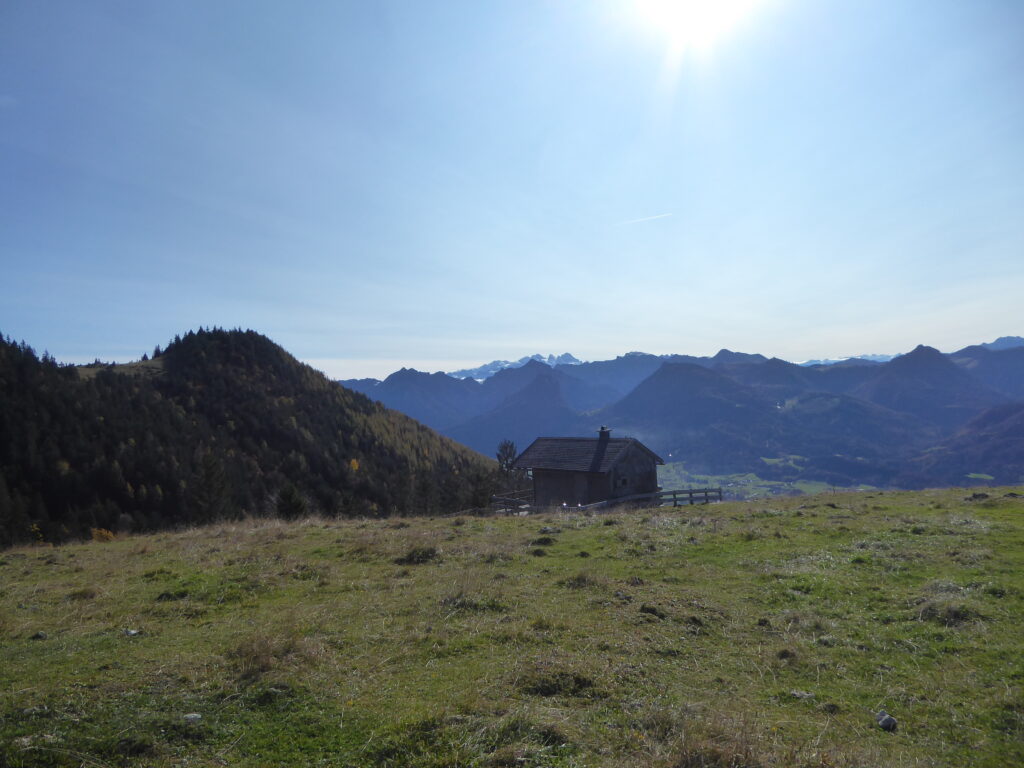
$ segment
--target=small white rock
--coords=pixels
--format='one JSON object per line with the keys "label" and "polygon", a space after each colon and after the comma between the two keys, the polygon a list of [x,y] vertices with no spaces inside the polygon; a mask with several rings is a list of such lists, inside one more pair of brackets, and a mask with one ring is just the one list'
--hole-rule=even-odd
{"label": "small white rock", "polygon": [[188,713],[183,716],[184,721],[189,724],[195,724],[200,722],[202,718],[202,715],[198,713]]}

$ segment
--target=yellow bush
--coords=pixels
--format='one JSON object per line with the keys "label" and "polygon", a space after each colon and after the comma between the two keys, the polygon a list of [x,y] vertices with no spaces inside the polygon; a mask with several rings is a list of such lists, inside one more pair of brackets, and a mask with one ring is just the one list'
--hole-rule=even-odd
{"label": "yellow bush", "polygon": [[109,542],[115,540],[115,534],[108,529],[100,528],[91,528],[91,537],[94,542]]}

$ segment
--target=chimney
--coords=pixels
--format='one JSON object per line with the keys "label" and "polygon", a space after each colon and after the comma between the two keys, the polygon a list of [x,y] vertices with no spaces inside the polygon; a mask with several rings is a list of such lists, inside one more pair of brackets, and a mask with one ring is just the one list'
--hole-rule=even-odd
{"label": "chimney", "polygon": [[606,426],[601,426],[598,433],[599,440],[604,441],[608,440],[610,437],[611,429]]}

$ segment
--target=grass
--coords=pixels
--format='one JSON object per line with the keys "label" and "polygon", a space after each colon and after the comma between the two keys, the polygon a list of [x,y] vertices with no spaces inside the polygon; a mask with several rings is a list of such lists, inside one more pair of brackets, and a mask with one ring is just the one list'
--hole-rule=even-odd
{"label": "grass", "polygon": [[[1020,654],[1024,606],[1024,499],[987,487],[985,499],[960,489],[914,493],[864,492],[587,516],[557,513],[527,518],[249,521],[181,532],[0,552],[0,766],[627,766],[741,768],[777,766],[1001,766],[1024,763],[1024,655]],[[883,708],[899,721],[892,734],[878,727],[874,715]]]}
{"label": "grass", "polygon": [[162,376],[164,372],[164,361],[162,358],[143,360],[126,363],[107,363],[97,362],[76,366],[76,372],[81,379],[91,379],[96,377],[101,370],[110,370],[122,374],[140,376],[149,378]]}
{"label": "grass", "polygon": [[[658,468],[658,481],[662,487],[668,490],[695,487],[722,487],[725,498],[735,500],[754,500],[784,495],[819,494],[827,491],[846,490],[875,490],[872,486],[860,485],[855,488],[837,488],[821,481],[804,480],[784,481],[766,480],[753,473],[744,473],[724,475],[707,475],[691,473],[685,469],[685,464],[681,462],[670,462]],[[782,466],[798,468],[803,457],[791,456],[785,458],[772,459],[762,457],[761,461],[768,466]]]}

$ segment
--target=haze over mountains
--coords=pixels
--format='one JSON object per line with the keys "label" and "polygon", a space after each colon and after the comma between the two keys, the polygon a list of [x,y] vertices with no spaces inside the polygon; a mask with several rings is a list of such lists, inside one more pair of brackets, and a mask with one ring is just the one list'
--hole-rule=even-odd
{"label": "haze over mountains", "polygon": [[832,364],[800,365],[761,355],[721,351],[713,357],[629,353],[613,360],[547,364],[531,358],[478,379],[404,369],[383,380],[358,380],[341,382],[489,456],[502,439],[513,439],[522,449],[537,436],[590,434],[603,424],[644,441],[668,461],[683,462],[689,471],[713,474],[751,472],[772,480],[815,479],[842,485],[864,483],[912,487],[975,482],[1018,482],[1024,474],[1024,440],[1016,431],[1024,406],[1024,337],[1007,337],[946,354],[924,345],[886,362],[852,359]]}

